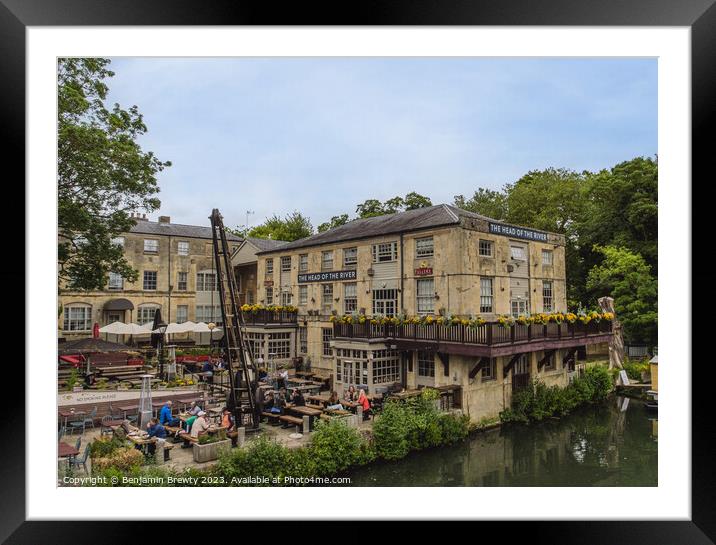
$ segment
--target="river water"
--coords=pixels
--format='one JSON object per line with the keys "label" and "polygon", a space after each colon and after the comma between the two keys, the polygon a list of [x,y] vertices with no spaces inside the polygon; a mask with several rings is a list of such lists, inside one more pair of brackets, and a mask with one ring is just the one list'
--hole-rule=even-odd
{"label": "river water", "polygon": [[350,474],[352,486],[658,486],[657,451],[658,424],[655,413],[647,412],[641,400],[613,397],[599,405],[584,407],[563,418],[530,425],[514,425],[477,434],[467,441],[453,446],[412,453],[405,459],[393,462],[380,462],[354,471]]}

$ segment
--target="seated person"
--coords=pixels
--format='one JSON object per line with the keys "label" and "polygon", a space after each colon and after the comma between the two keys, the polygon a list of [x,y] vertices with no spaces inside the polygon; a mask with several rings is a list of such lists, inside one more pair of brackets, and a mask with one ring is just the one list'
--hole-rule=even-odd
{"label": "seated person", "polygon": [[362,388],[359,393],[358,402],[363,408],[363,420],[367,420],[369,416],[371,407],[370,401],[368,399],[364,390]]}
{"label": "seated person", "polygon": [[305,406],[306,404],[305,399],[303,395],[299,390],[295,389],[294,389],[292,393],[291,399],[292,403],[296,406]]}
{"label": "seated person", "polygon": [[222,409],[221,427],[226,427],[227,431],[233,431],[234,427],[234,418],[227,406]]}
{"label": "seated person", "polygon": [[[167,436],[167,430],[159,422],[157,418],[152,418],[147,424],[147,431],[149,437],[157,437],[159,444],[163,443]],[[156,450],[156,446],[154,442],[147,445],[147,449],[149,454],[154,454]]]}
{"label": "seated person", "polygon": [[355,388],[353,385],[349,385],[351,386],[344,393],[344,400],[347,401],[352,402],[356,401],[356,395]]}
{"label": "seated person", "polygon": [[270,391],[265,392],[264,399],[264,411],[267,412],[271,412],[271,410],[274,406],[275,403],[273,391],[269,390]]}
{"label": "seated person", "polygon": [[194,422],[198,417],[198,415],[193,415],[189,417],[188,417],[183,424],[183,426],[186,432],[189,433]]}
{"label": "seated person", "polygon": [[198,415],[198,413],[203,409],[194,401],[192,401],[188,412],[190,415],[194,416]]}
{"label": "seated person", "polygon": [[193,423],[191,427],[190,435],[194,438],[198,438],[198,436],[206,433],[210,427],[211,423],[208,415],[205,411],[201,411]]}
{"label": "seated person", "polygon": [[267,369],[261,368],[258,373],[258,381],[261,382],[265,382],[268,377],[268,374],[266,370]]}
{"label": "seated person", "polygon": [[327,409],[332,410],[344,410],[343,405],[339,402],[339,397],[336,391],[332,391],[327,404]]}
{"label": "seated person", "polygon": [[[274,408],[279,410],[280,414],[284,414],[287,403],[285,390],[282,388],[279,392],[275,397],[274,404]],[[276,412],[274,409],[272,412]]]}
{"label": "seated person", "polygon": [[179,426],[180,420],[172,416],[171,411],[172,401],[168,399],[165,403],[160,412],[159,418],[159,422],[164,426],[170,426],[174,427]]}

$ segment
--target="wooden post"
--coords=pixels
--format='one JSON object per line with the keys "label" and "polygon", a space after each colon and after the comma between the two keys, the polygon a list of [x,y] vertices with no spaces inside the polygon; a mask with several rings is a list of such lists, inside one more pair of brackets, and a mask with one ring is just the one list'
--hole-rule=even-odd
{"label": "wooden post", "polygon": [[240,427],[238,428],[237,429],[237,446],[239,447],[243,447],[245,443],[245,427]]}
{"label": "wooden post", "polygon": [[303,433],[306,434],[310,433],[310,417],[304,414],[303,419]]}

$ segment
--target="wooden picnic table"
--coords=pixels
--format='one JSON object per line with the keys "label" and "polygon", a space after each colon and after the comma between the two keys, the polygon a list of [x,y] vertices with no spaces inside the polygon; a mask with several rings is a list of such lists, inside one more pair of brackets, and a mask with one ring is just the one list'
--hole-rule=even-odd
{"label": "wooden picnic table", "polygon": [[421,394],[421,391],[416,389],[417,390],[405,390],[401,392],[391,394],[392,397],[396,397],[400,399],[403,399],[418,396]]}
{"label": "wooden picnic table", "polygon": [[131,405],[125,405],[117,406],[117,409],[121,410],[123,412],[124,418],[125,420],[127,417],[127,413],[131,411],[134,411],[139,409],[139,405],[137,404],[133,404]]}
{"label": "wooden picnic table", "polygon": [[62,458],[67,457],[73,457],[79,455],[79,450],[73,446],[68,444],[64,442],[58,442],[58,457]]}
{"label": "wooden picnic table", "polygon": [[62,410],[58,410],[58,415],[64,419],[63,427],[66,430],[68,426],[68,418],[71,417],[83,416],[87,413],[82,410],[76,411],[69,409]]}
{"label": "wooden picnic table", "polygon": [[313,417],[319,416],[324,412],[320,409],[318,409],[307,406],[291,406],[288,410],[292,412]]}

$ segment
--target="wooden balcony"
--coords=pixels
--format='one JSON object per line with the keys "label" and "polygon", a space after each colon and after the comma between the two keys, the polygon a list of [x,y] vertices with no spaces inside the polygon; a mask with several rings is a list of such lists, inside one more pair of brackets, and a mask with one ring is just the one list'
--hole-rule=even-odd
{"label": "wooden balcony", "polygon": [[599,322],[593,321],[587,324],[577,323],[516,325],[506,328],[497,323],[488,323],[475,327],[456,325],[449,326],[434,324],[428,325],[406,324],[397,325],[389,324],[378,325],[367,322],[363,324],[334,323],[334,338],[339,339],[389,343],[401,350],[432,350],[440,352],[485,357],[494,357],[541,350],[564,348],[607,342],[612,334],[612,325],[610,321],[603,320]]}
{"label": "wooden balcony", "polygon": [[246,312],[242,311],[242,317],[245,325],[248,326],[271,325],[288,325],[293,326],[297,325],[297,311],[290,312],[288,311],[276,311],[268,309],[260,309],[255,312],[247,311]]}

